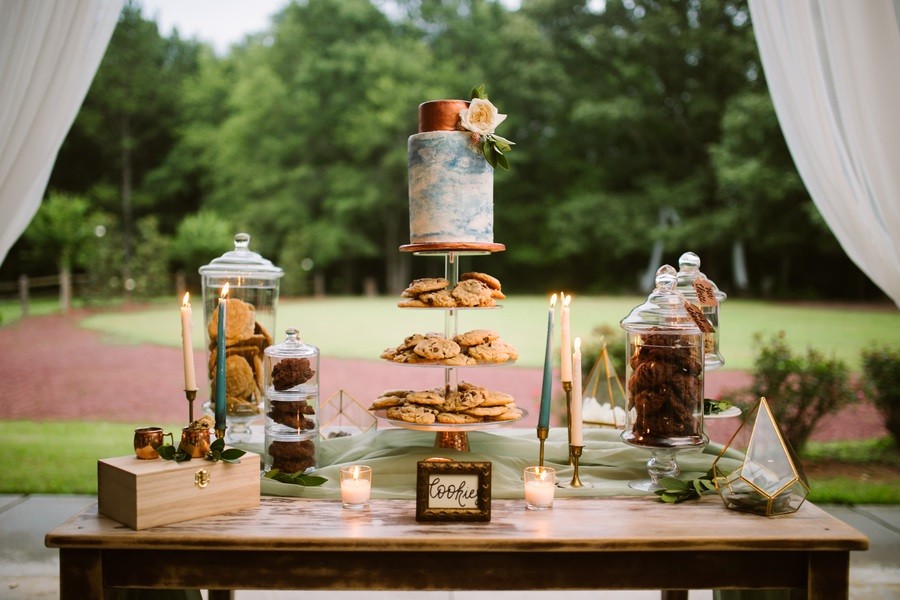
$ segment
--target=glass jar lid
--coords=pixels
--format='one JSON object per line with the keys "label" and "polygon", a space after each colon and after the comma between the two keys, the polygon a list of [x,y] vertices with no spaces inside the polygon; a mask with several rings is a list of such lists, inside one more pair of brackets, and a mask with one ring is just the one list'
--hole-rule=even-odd
{"label": "glass jar lid", "polygon": [[692,252],[685,252],[679,259],[679,270],[677,273],[677,289],[690,299],[694,299],[697,295],[693,282],[699,278],[703,278],[708,282],[714,293],[716,300],[720,302],[726,299],[726,294],[719,289],[714,282],[707,277],[699,269],[701,262],[699,256]]}
{"label": "glass jar lid", "polygon": [[299,332],[296,328],[288,328],[285,332],[286,336],[284,341],[279,344],[267,347],[264,351],[265,355],[270,358],[276,360],[287,358],[296,358],[317,356],[319,352],[318,348],[302,341]]}
{"label": "glass jar lid", "polygon": [[233,275],[266,279],[278,279],[284,275],[284,271],[267,259],[263,258],[260,254],[249,249],[250,235],[246,233],[239,233],[234,236],[234,249],[225,253],[199,269],[199,273],[205,277],[225,277]]}
{"label": "glass jar lid", "polygon": [[676,289],[677,278],[675,269],[669,265],[664,265],[658,269],[655,279],[655,288],[644,303],[635,307],[619,324],[622,328],[628,331],[641,331],[654,330],[659,331],[670,330],[680,333],[701,333],[700,329],[685,307],[685,299],[682,293]]}

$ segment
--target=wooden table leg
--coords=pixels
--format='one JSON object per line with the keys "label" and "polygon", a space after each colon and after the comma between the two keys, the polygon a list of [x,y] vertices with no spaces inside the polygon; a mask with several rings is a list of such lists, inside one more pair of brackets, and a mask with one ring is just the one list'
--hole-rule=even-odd
{"label": "wooden table leg", "polygon": [[661,600],[688,600],[688,590],[661,590]]}
{"label": "wooden table leg", "polygon": [[807,595],[808,600],[846,600],[849,595],[849,551],[839,552],[810,552],[808,572]]}
{"label": "wooden table leg", "polygon": [[81,549],[68,549],[60,548],[60,600],[103,600],[103,585],[101,551],[97,550]]}

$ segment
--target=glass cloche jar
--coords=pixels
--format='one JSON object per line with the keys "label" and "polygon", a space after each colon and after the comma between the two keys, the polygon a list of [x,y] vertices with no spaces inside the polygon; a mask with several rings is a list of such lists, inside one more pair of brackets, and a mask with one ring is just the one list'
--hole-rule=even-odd
{"label": "glass cloche jar", "polygon": [[218,349],[218,304],[227,283],[224,341],[225,353],[225,376],[226,442],[250,441],[249,422],[261,415],[263,404],[265,377],[263,365],[265,349],[273,343],[272,332],[275,328],[280,279],[285,272],[249,248],[250,234],[239,233],[234,236],[234,248],[200,268],[209,359],[210,403],[205,407],[212,413],[216,400],[216,373]]}
{"label": "glass cloche jar", "polygon": [[[679,270],[677,274],[677,289],[684,295],[686,299],[699,307],[715,331],[704,334],[705,367],[707,371],[720,368],[726,363],[720,349],[719,304],[728,297],[710,280],[700,270],[700,258],[694,252],[685,252],[679,259]],[[705,286],[702,292],[705,297],[711,292],[712,298],[700,298],[697,285]]]}
{"label": "glass cloche jar", "polygon": [[686,307],[683,295],[676,290],[676,270],[668,264],[657,270],[654,290],[643,304],[636,307],[619,324],[626,330],[627,353],[626,374],[626,425],[621,437],[629,445],[650,449],[653,455],[648,464],[649,481],[639,481],[628,484],[637,489],[656,490],[659,477],[675,477],[681,471],[675,460],[675,451],[705,446],[708,440],[703,430],[703,393],[704,357],[703,334]]}
{"label": "glass cloche jar", "polygon": [[265,391],[266,413],[264,470],[268,471],[274,468],[287,473],[306,472],[315,469],[318,432],[319,386],[319,349],[302,341],[296,328],[288,328],[284,342],[265,349]]}

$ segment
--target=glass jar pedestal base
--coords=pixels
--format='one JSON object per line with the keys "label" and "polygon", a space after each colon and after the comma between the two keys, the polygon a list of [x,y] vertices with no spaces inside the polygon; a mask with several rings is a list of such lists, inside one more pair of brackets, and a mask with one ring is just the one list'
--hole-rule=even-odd
{"label": "glass jar pedestal base", "polygon": [[667,477],[676,477],[680,474],[681,470],[675,458],[676,450],[666,449],[667,450],[655,449],[651,449],[651,459],[647,463],[647,468],[649,479],[632,480],[628,484],[629,488],[651,492],[662,488],[663,486],[659,484],[659,479]]}

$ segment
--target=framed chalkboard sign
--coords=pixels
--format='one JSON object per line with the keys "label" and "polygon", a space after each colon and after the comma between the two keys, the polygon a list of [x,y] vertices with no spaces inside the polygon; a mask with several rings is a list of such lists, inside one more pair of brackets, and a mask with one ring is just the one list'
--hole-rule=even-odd
{"label": "framed chalkboard sign", "polygon": [[491,462],[455,462],[448,459],[429,459],[418,462],[416,516],[416,521],[491,521]]}

